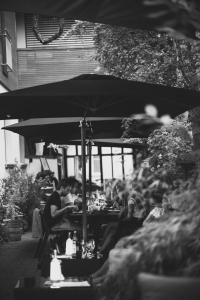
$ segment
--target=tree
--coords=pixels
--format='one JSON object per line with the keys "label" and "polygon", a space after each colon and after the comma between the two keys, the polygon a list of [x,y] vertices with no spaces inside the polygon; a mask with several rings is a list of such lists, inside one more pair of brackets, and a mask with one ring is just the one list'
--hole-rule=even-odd
{"label": "tree", "polygon": [[194,149],[196,150],[200,149],[200,107],[197,107],[197,108],[190,110],[189,117],[189,119],[191,123],[193,135]]}
{"label": "tree", "polygon": [[[190,41],[181,39],[177,40],[171,37],[165,33],[161,33],[141,30],[130,30],[125,28],[113,27],[106,25],[96,25],[95,30],[96,34],[95,38],[95,42],[97,49],[97,54],[96,58],[108,73],[122,78],[161,84],[198,90],[200,89],[200,44],[196,41]],[[200,108],[189,111],[189,117],[192,127],[194,139],[194,145],[195,149],[200,149]],[[135,126],[131,120],[127,119],[126,129],[128,130],[128,126]]]}
{"label": "tree", "polygon": [[174,35],[176,37],[188,37],[194,39],[200,38],[199,37],[200,24],[199,21],[200,5],[198,0],[144,0],[143,2],[146,7],[147,16],[152,23],[155,29],[162,31],[168,32],[170,35]]}
{"label": "tree", "polygon": [[97,54],[96,58],[109,74],[115,75],[115,76],[132,80],[143,81],[151,83],[158,83],[171,86],[185,87],[189,87],[193,88],[197,81],[197,75],[199,67],[199,51],[200,47],[197,41],[189,42],[186,40],[176,40],[164,33],[140,30],[130,30],[125,28],[113,27],[106,25],[97,25],[95,28],[95,44],[97,48]]}

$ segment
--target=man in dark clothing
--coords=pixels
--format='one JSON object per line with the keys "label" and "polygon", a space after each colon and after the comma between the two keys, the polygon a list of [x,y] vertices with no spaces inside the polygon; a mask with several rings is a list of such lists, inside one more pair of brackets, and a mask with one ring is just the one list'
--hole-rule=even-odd
{"label": "man in dark clothing", "polygon": [[69,177],[69,178],[61,180],[58,185],[56,191],[54,191],[48,200],[44,209],[43,215],[42,217],[44,229],[47,234],[48,241],[41,251],[39,259],[39,267],[41,268],[42,276],[46,277],[49,276],[50,253],[55,249],[59,252],[63,250],[62,243],[63,245],[63,238],[62,234],[48,234],[51,232],[51,228],[58,224],[62,221],[63,215],[67,211],[71,212],[71,208],[68,206],[61,208],[61,197],[64,197],[76,188],[76,185],[81,184],[73,177]]}
{"label": "man in dark clothing", "polygon": [[67,206],[61,208],[61,196],[66,196],[69,192],[69,184],[68,179],[62,179],[59,183],[56,191],[54,191],[48,200],[44,209],[43,217],[44,219],[45,226],[49,227],[47,228],[49,229],[60,221],[64,213],[68,208]]}

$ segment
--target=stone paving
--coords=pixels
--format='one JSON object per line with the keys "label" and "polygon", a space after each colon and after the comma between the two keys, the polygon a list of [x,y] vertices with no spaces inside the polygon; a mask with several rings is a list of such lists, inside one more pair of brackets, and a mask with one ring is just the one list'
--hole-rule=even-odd
{"label": "stone paving", "polygon": [[13,290],[18,280],[25,277],[29,277],[38,276],[39,272],[37,269],[37,260],[33,258],[37,243],[38,239],[33,239],[31,233],[27,233],[22,236],[22,241],[4,243],[3,245],[0,245],[0,300],[14,300],[13,294]]}

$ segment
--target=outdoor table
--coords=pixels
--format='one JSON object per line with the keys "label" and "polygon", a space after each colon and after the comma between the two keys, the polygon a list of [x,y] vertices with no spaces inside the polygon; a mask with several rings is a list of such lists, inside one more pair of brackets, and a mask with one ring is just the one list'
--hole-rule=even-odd
{"label": "outdoor table", "polygon": [[[77,276],[82,277],[89,276],[94,273],[99,269],[100,269],[103,264],[106,260],[102,258],[100,259],[94,259],[96,258],[90,259],[70,259],[64,258],[64,255],[62,256],[57,255],[58,259],[62,261],[61,266],[62,274],[66,277]],[[46,263],[45,269],[42,270],[42,276],[46,277],[50,276],[50,258]]]}
{"label": "outdoor table", "polygon": [[[105,212],[103,211],[87,212],[87,225],[88,223],[91,227],[96,228],[102,225],[103,224],[107,224],[111,222],[117,222],[119,218],[119,210],[112,210],[114,211]],[[78,212],[74,212],[67,215],[67,218],[72,221],[75,222],[79,222],[77,223],[82,224],[82,211]],[[50,230],[54,233],[64,231],[69,231],[69,229],[67,225],[65,229],[65,227],[63,223],[61,227],[58,226],[57,228],[56,226]]]}
{"label": "outdoor table", "polygon": [[[100,225],[102,224],[106,224],[110,222],[117,221],[118,219],[119,214],[119,210],[111,210],[107,211],[102,210],[98,211],[90,212],[88,210],[87,215],[87,220],[88,224],[94,225],[96,224]],[[69,214],[69,218],[73,220],[78,220],[82,221],[82,212],[75,212],[71,214]]]}
{"label": "outdoor table", "polygon": [[[77,300],[89,299],[91,300],[96,299],[97,294],[94,288],[90,284],[89,286],[67,287],[52,288],[52,285],[45,285],[46,279],[42,277],[37,278],[33,277],[29,278],[25,278],[18,281],[14,289],[14,299],[17,300],[42,300],[46,299],[51,300],[58,300],[56,299],[63,300],[70,299]],[[81,278],[81,280],[86,280],[86,278]],[[71,278],[70,280],[74,281]]]}
{"label": "outdoor table", "polygon": [[[97,247],[98,247],[101,229],[101,225],[104,224],[108,224],[112,222],[117,222],[119,219],[119,210],[113,210],[105,211],[101,210],[103,211],[87,212],[87,222],[93,231],[95,244],[95,251],[97,251]],[[82,212],[75,212],[67,215],[68,219],[74,222],[79,222],[77,223],[82,224]],[[64,223],[60,228],[58,227],[52,228],[51,231],[53,233],[58,233],[62,232],[69,231],[69,229],[67,225],[65,229]]]}
{"label": "outdoor table", "polygon": [[[101,224],[107,224],[111,222],[118,222],[119,211],[111,211],[107,212],[99,211],[94,213],[88,212],[87,215],[87,222],[92,228],[94,236],[95,244],[95,248],[94,252],[96,253],[96,259],[63,259],[62,268],[64,276],[83,276],[92,274],[100,268],[104,261],[103,259],[97,259],[97,249],[99,241],[100,232],[100,228]],[[47,245],[41,264],[42,264],[41,270],[44,277],[49,276],[50,272],[50,245]],[[54,229],[52,227],[51,233],[55,234],[61,237],[67,236],[65,232],[69,231],[69,227],[63,225]],[[74,213],[68,214],[68,218],[73,221],[78,221],[80,225],[82,222],[82,212],[77,212],[79,213]]]}
{"label": "outdoor table", "polygon": [[[119,210],[112,210],[108,211],[103,211],[87,212],[87,223],[93,226],[98,225],[107,224],[111,222],[115,222],[118,221],[119,214]],[[75,212],[67,214],[67,218],[72,221],[78,221],[81,225],[82,221],[82,211],[78,211],[80,212]],[[67,226],[66,229],[62,224],[62,227],[56,227],[51,229],[52,232],[56,232],[69,230]]]}

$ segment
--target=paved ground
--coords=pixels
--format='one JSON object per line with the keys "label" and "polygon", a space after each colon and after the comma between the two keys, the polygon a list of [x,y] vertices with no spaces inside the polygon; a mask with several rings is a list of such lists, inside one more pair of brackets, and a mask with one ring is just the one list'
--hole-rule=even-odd
{"label": "paved ground", "polygon": [[13,300],[13,289],[17,282],[20,278],[36,276],[40,275],[37,269],[37,260],[33,258],[37,243],[37,239],[33,239],[31,233],[27,233],[22,236],[22,241],[4,243],[3,245],[0,245],[0,300]]}

